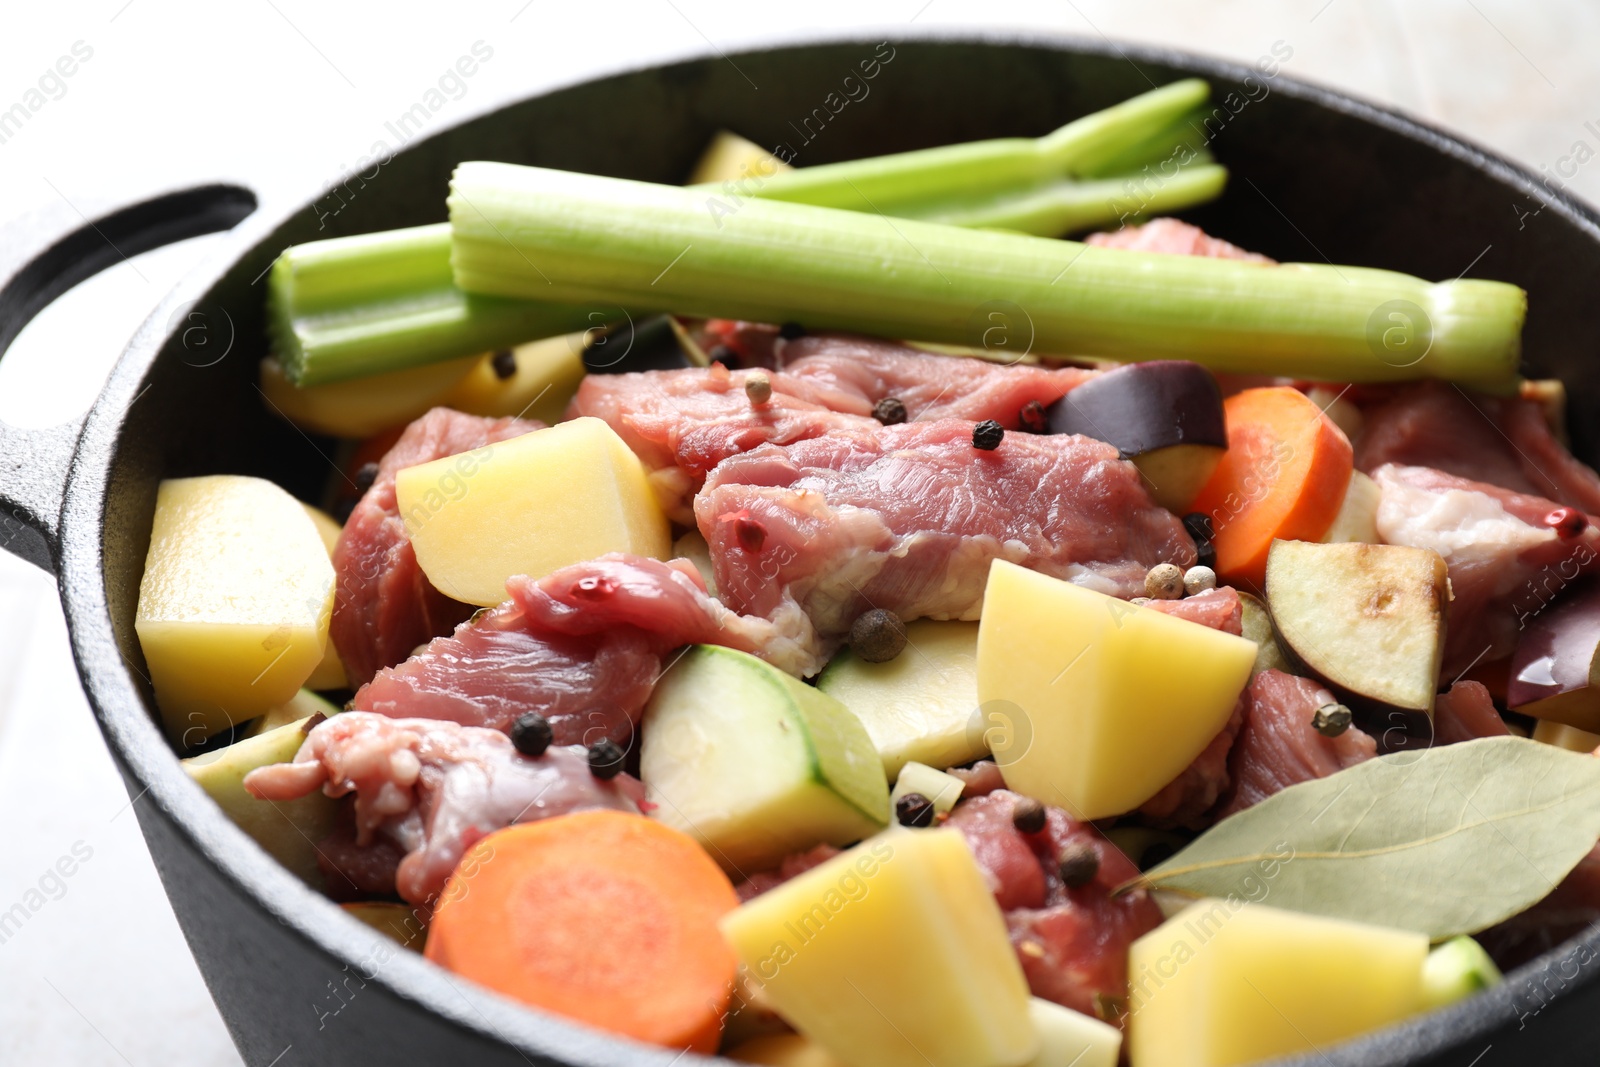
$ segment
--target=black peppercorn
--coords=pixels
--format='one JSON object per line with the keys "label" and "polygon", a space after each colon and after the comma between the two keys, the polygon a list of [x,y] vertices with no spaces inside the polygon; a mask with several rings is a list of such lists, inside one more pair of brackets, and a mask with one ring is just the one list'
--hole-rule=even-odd
{"label": "black peppercorn", "polygon": [[517,362],[514,352],[509,349],[502,349],[495,352],[491,361],[492,368],[497,378],[503,381],[509,379],[517,373]]}
{"label": "black peppercorn", "polygon": [[594,777],[604,780],[612,779],[622,771],[625,753],[621,746],[609,739],[604,739],[591,746],[588,751],[588,764]]}
{"label": "black peppercorn", "polygon": [[543,755],[553,741],[553,730],[547,719],[538,713],[530,711],[515,720],[510,731],[511,741],[518,752],[531,758],[536,758]]}
{"label": "black peppercorn", "polygon": [[1215,569],[1216,557],[1214,545],[1214,532],[1211,517],[1198,511],[1184,516],[1182,521],[1186,530],[1195,543],[1197,551],[1196,565]]}
{"label": "black peppercorn", "polygon": [[924,829],[932,824],[935,813],[934,806],[931,800],[921,793],[912,792],[902,795],[896,802],[896,816],[899,823],[904,826]]}
{"label": "black peppercorn", "polygon": [[1100,861],[1098,851],[1091,845],[1084,843],[1076,843],[1067,845],[1060,855],[1058,873],[1064,885],[1068,888],[1079,888],[1093,881],[1099,871]]}
{"label": "black peppercorn", "polygon": [[869,663],[881,663],[894,659],[905,647],[907,640],[904,625],[895,614],[883,609],[872,609],[857,617],[850,628],[849,645],[856,656]]}
{"label": "black peppercorn", "polygon": [[711,363],[720,363],[729,368],[738,364],[738,354],[729,346],[725,344],[715,344],[705,353]]}
{"label": "black peppercorn", "polygon": [[374,483],[379,471],[378,463],[369,462],[364,464],[355,472],[354,483],[358,492],[366,493]]}
{"label": "black peppercorn", "polygon": [[875,403],[872,414],[881,423],[885,425],[895,425],[907,422],[908,412],[902,400],[892,397],[885,397]]}
{"label": "black peppercorn", "polygon": [[1000,445],[1005,432],[1002,426],[995,420],[985,420],[975,425],[972,436],[972,443],[974,448],[987,451],[996,449]]}
{"label": "black peppercorn", "polygon": [[1353,717],[1350,709],[1342,704],[1331,703],[1320,706],[1314,714],[1312,721],[1313,728],[1321,735],[1331,738],[1339,737],[1351,726]]}
{"label": "black peppercorn", "polygon": [[780,325],[778,332],[778,336],[786,341],[796,339],[804,336],[806,332],[804,328],[800,323],[789,321]]}
{"label": "black peppercorn", "polygon": [[1024,797],[1013,806],[1012,821],[1016,830],[1025,834],[1037,834],[1045,828],[1047,821],[1047,814],[1043,804],[1031,798]]}

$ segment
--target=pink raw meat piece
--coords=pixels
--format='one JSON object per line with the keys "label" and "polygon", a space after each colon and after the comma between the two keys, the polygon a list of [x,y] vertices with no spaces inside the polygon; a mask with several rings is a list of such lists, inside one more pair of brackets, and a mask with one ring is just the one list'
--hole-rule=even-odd
{"label": "pink raw meat piece", "polygon": [[1446,609],[1445,651],[1440,677],[1452,680],[1478,662],[1489,663],[1511,653],[1526,622],[1579,575],[1593,570],[1600,559],[1600,532],[1591,516],[1577,536],[1562,536],[1543,520],[1561,506],[1552,500],[1526,495],[1423,467],[1384,464],[1371,473],[1381,492],[1376,527],[1385,542],[1437,551],[1447,564],[1453,597]]}
{"label": "pink raw meat piece", "polygon": [[1531,398],[1482,396],[1443,382],[1424,382],[1398,388],[1381,401],[1362,404],[1363,425],[1355,443],[1356,467],[1369,473],[1387,463],[1430,468],[1525,495],[1543,497],[1590,512],[1600,512],[1600,475],[1573,456],[1553,435],[1540,404]]}
{"label": "pink raw meat piece", "polygon": [[1174,218],[1156,218],[1141,225],[1127,226],[1115,231],[1092,234],[1085,238],[1085,243],[1099,247],[1135,251],[1231,259],[1268,264],[1275,262],[1263,255],[1245,250],[1224,240],[1210,236],[1199,228]]}
{"label": "pink raw meat piece", "polygon": [[809,649],[794,651],[766,620],[740,619],[707,594],[694,568],[684,560],[673,564],[618,554],[570,566],[537,581],[518,576],[508,582],[509,601],[470,620],[398,666],[382,671],[355,695],[352,707],[397,718],[430,718],[506,730],[524,713],[537,712],[550,721],[557,744],[591,744],[603,738],[625,742],[671,652],[688,643],[714,643],[789,660],[810,655]]}
{"label": "pink raw meat piece", "polygon": [[719,595],[740,614],[787,619],[798,609],[816,630],[824,651],[869,607],[889,610],[904,618],[977,619],[991,561],[1003,559],[1115,595],[1130,596],[1142,591],[1145,572],[1157,562],[1192,565],[1196,550],[1178,518],[1152,503],[1136,469],[1107,444],[1079,436],[1009,433],[992,452],[974,448],[972,423],[953,419],[845,432],[782,447],[766,445],[718,464],[695,503],[699,527],[709,546]]}
{"label": "pink raw meat piece", "polygon": [[[511,825],[596,807],[638,812],[644,786],[625,773],[604,782],[591,773],[584,748],[553,746],[536,759],[520,755],[503,732],[432,719],[396,719],[352,710],[325,720],[310,732],[293,762],[258,768],[245,777],[245,787],[258,798],[276,802],[294,800],[321,788],[327,796],[340,797],[353,793],[357,851],[377,846],[371,854],[380,864],[395,854],[394,845],[404,854],[395,871],[395,888],[401,897],[415,904],[430,903],[438,893],[466,850],[480,838]],[[345,860],[352,866],[371,866],[355,862],[346,849]]]}
{"label": "pink raw meat piece", "polygon": [[1268,668],[1253,679],[1245,694],[1245,719],[1229,760],[1234,788],[1219,814],[1222,818],[1245,809],[1290,786],[1323,777],[1374,757],[1377,750],[1376,741],[1353,724],[1335,739],[1317,733],[1311,722],[1318,707],[1335,702],[1332,693],[1313,681]]}

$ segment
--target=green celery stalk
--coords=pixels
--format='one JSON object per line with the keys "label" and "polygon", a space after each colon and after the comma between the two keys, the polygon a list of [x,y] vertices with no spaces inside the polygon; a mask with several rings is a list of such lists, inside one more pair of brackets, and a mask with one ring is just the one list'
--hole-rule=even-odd
{"label": "green celery stalk", "polygon": [[[1074,184],[1069,177],[1079,171],[1104,177],[1107,165],[1126,165],[1130,171],[1169,157],[1181,142],[1193,139],[1194,109],[1210,92],[1204,81],[1189,78],[1071,122],[1044,137],[981,141],[819,166],[738,183],[732,197],[723,185],[700,187],[719,199],[718,211],[735,211],[746,197],[764,197],[939,219],[957,225],[1011,229],[1051,236],[1120,221],[1130,203],[1119,182]],[[269,328],[284,372],[296,385],[308,386],[398,370],[603,324],[616,308],[551,306],[463,295],[450,281],[447,224],[305,243],[286,250],[273,267],[269,283]],[[1139,213],[1180,210],[1218,195],[1226,174],[1196,166],[1194,172],[1161,182],[1159,195],[1140,202]],[[1196,164],[1210,163],[1209,154],[1195,155]],[[1129,173],[1130,181],[1145,182],[1145,176]]]}
{"label": "green celery stalk", "polygon": [[1174,212],[1219,197],[1227,181],[1227,169],[1213,163],[1182,167],[1171,177],[1151,184],[1144,195],[1130,191],[1131,180],[1062,181],[1036,189],[962,202],[923,206],[905,217],[977,229],[999,229],[1037,236],[1051,236],[1107,226],[1133,216],[1143,217]]}
{"label": "green celery stalk", "polygon": [[899,215],[909,205],[1008,188],[1034,186],[1095,171],[1099,165],[1145,140],[1152,130],[1167,129],[1174,120],[1190,114],[1209,95],[1209,85],[1198,78],[1176,82],[1083,117],[1038,138],[1006,138],[956,144],[844,162],[805,167],[764,178],[753,194],[766,199]]}
{"label": "green celery stalk", "polygon": [[[456,168],[449,199],[455,283],[469,293],[571,302],[612,300],[632,309],[807,325],[940,343],[971,343],[996,301],[1016,307],[1031,324],[1036,351],[1122,360],[1188,358],[1222,371],[1357,383],[1439,377],[1497,392],[1514,388],[1526,295],[1513,285],[1468,279],[1434,284],[1397,272],[1326,265],[1279,265],[1142,253],[761,199],[748,200],[732,215],[712,216],[695,190],[490,162],[467,162]],[[1420,362],[1408,354],[1422,347],[1424,325],[1432,337]]]}
{"label": "green celery stalk", "polygon": [[276,353],[291,380],[304,386],[386,372],[597,326],[594,309],[465,294],[453,285],[449,267],[450,227],[441,224],[308,243],[288,248],[273,265],[269,281],[269,329]]}

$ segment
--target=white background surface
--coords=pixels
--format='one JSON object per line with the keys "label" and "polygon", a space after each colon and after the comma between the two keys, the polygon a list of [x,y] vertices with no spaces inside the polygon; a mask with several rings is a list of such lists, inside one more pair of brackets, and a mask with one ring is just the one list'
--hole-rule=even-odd
{"label": "white background surface", "polygon": [[[308,0],[95,0],[89,3],[17,6],[0,38],[0,112],[17,102],[78,41],[94,53],[0,150],[0,220],[60,200],[83,206],[172,180],[216,173],[245,174],[286,157],[329,177],[368,151],[387,120],[409,108],[448,66],[480,39],[495,53],[438,117],[632,62],[744,45],[824,29],[936,25],[1040,31],[1160,43],[1252,62],[1278,40],[1294,48],[1284,71],[1396,105],[1466,133],[1600,201],[1600,166],[1585,165],[1600,143],[1583,123],[1600,119],[1600,5],[1572,0],[1215,0],[1207,5],[1101,0],[817,0],[801,5],[674,0],[568,3],[543,0],[371,5]],[[187,952],[80,690],[51,580],[9,557],[0,557],[0,912],[21,900],[76,843],[93,855],[59,886],[46,878],[44,907],[0,947],[0,1063],[192,1067],[239,1063]],[[85,409],[122,344],[163,292],[206,251],[204,237],[110,270],[64,297],[27,329],[0,366],[0,420],[37,427],[60,421]]]}

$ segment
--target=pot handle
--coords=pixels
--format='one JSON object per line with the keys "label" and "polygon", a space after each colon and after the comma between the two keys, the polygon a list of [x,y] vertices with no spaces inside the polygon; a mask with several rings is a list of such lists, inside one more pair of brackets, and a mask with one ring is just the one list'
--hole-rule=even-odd
{"label": "pot handle", "polygon": [[[29,321],[65,291],[102,270],[132,256],[188,238],[232,228],[256,209],[256,195],[240,185],[216,183],[171,190],[128,204],[95,208],[90,215],[64,201],[0,226],[0,357]],[[59,553],[59,519],[70,463],[84,423],[83,418],[42,430],[21,429],[0,422],[0,547],[53,573]]]}

